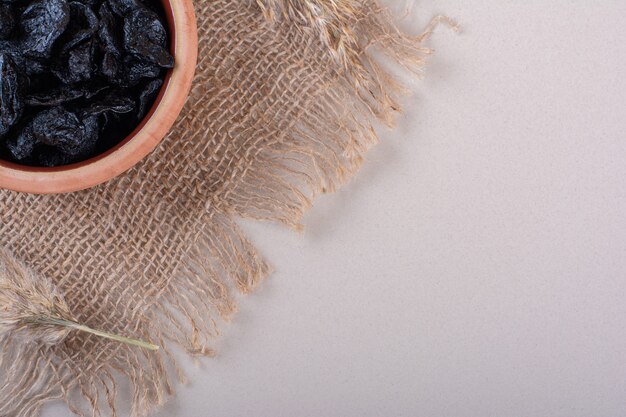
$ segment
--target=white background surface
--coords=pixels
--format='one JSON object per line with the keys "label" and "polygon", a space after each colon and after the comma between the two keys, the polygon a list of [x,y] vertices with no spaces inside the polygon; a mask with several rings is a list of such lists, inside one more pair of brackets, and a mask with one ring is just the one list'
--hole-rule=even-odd
{"label": "white background surface", "polygon": [[307,217],[304,236],[271,224],[243,224],[278,271],[255,293],[241,301],[241,311],[218,343],[219,355],[197,367],[185,359],[191,384],[183,388],[157,417],[368,417],[617,417],[626,416],[626,1],[540,0],[529,1],[419,0],[403,27],[417,34],[434,14],[445,13],[459,20],[464,30],[459,36],[441,27],[429,45],[437,49],[424,81],[418,83],[395,132],[382,131],[383,143],[371,153],[361,174],[337,194],[320,199]]}

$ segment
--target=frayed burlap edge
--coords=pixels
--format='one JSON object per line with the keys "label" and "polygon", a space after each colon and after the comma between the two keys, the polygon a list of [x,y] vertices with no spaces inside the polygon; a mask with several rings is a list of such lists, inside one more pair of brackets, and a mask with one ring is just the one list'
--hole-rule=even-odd
{"label": "frayed burlap edge", "polygon": [[[373,124],[393,125],[394,117],[401,110],[396,98],[403,92],[402,86],[379,64],[381,58],[388,58],[419,76],[431,51],[422,45],[441,18],[436,18],[421,36],[405,36],[396,29],[388,12],[371,0],[344,2],[351,7],[339,9],[321,8],[326,14],[321,20],[298,8],[301,3],[290,0],[283,2],[258,0],[259,9],[273,22],[267,27],[280,26],[283,19],[297,19],[302,31],[320,37],[327,54],[332,55],[337,68],[330,79],[320,79],[319,92],[308,96],[283,129],[283,136],[248,158],[246,165],[216,199],[205,202],[211,219],[190,244],[191,249],[176,269],[176,273],[160,293],[154,295],[155,301],[147,313],[137,315],[146,338],[163,347],[159,354],[120,346],[111,346],[110,351],[101,353],[103,360],[98,368],[73,373],[63,363],[77,359],[71,356],[63,358],[47,354],[50,347],[4,342],[0,366],[7,376],[5,385],[0,388],[0,416],[30,417],[38,414],[43,405],[52,400],[63,400],[72,412],[81,416],[118,415],[118,397],[121,391],[130,392],[131,416],[143,416],[164,403],[174,392],[174,379],[184,383],[185,378],[171,351],[180,346],[193,355],[212,355],[211,342],[218,334],[218,320],[229,320],[236,309],[235,293],[248,292],[270,273],[270,267],[232,219],[240,217],[279,222],[300,230],[303,215],[318,194],[334,191],[359,169],[369,148],[379,141]],[[339,31],[345,33],[344,42],[340,44],[332,37]],[[319,21],[332,22],[332,28],[317,25]],[[103,359],[115,357],[114,364]]]}

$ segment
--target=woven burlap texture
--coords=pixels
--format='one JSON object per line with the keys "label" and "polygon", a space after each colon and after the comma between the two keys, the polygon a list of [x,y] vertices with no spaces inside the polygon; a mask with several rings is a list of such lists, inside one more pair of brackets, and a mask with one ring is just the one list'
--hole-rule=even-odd
{"label": "woven burlap texture", "polygon": [[[57,346],[3,340],[0,363],[0,416],[33,417],[47,401],[62,400],[77,415],[145,415],[169,397],[177,380],[184,380],[170,351],[179,345],[192,355],[212,355],[211,344],[218,332],[217,323],[230,317],[235,310],[234,294],[249,291],[270,272],[267,264],[234,223],[238,217],[277,221],[298,229],[301,216],[317,194],[333,190],[357,170],[367,149],[378,140],[372,123],[390,124],[399,107],[393,97],[399,89],[373,56],[389,57],[411,70],[419,71],[429,50],[420,47],[424,37],[405,37],[395,29],[388,14],[372,0],[350,1],[351,9],[340,17],[340,23],[356,44],[347,62],[337,58],[337,50],[300,16],[276,13],[271,19],[261,3],[253,0],[203,0],[196,3],[200,43],[197,73],[189,100],[170,135],[144,162],[115,180],[86,191],[63,195],[37,196],[0,190],[0,243],[39,275],[48,277],[64,295],[73,315],[84,324],[111,332],[152,341],[163,347],[157,354],[75,332]],[[131,410],[117,410],[119,388],[130,394]]]}

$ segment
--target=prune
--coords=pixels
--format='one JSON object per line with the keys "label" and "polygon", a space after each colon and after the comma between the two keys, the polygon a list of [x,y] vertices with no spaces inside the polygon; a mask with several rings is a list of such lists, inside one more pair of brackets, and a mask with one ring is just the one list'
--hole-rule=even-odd
{"label": "prune", "polygon": [[49,57],[54,43],[57,39],[65,30],[69,22],[70,16],[70,9],[68,3],[64,0],[36,0],[28,6],[21,16],[20,21],[20,29],[25,36],[22,40],[21,51],[27,55],[38,57]]}
{"label": "prune", "polygon": [[90,7],[82,3],[74,1],[69,3],[70,15],[70,20],[68,25],[59,42],[62,44],[62,52],[66,52],[88,39],[90,39],[98,31],[99,25],[99,19]]}
{"label": "prune", "polygon": [[0,136],[5,135],[18,121],[22,114],[24,106],[23,98],[21,97],[19,77],[14,64],[11,58],[8,54],[0,54]]}
{"label": "prune", "polygon": [[141,80],[147,78],[156,78],[161,71],[161,68],[157,65],[139,60],[133,57],[127,56],[124,61],[124,77],[119,79],[122,83],[122,85],[133,87],[140,83]]}
{"label": "prune", "polygon": [[166,70],[173,67],[174,61],[168,50],[169,40],[163,18],[163,11],[158,9],[159,1],[149,0],[0,0],[0,158],[7,158],[28,165],[55,166],[73,163],[91,157],[115,145],[129,134],[148,111],[162,87]]}
{"label": "prune", "polygon": [[74,113],[70,112],[59,106],[51,109],[43,111],[36,115],[31,124],[34,137],[39,144],[52,146],[69,155],[76,155],[85,136],[85,127]]}
{"label": "prune", "polygon": [[14,12],[12,8],[9,4],[0,3],[0,39],[4,40],[8,39],[11,35],[15,27],[15,16]]}
{"label": "prune", "polygon": [[24,100],[26,105],[31,106],[55,106],[76,100],[85,96],[85,92],[81,89],[76,89],[70,86],[62,86],[57,88],[40,92],[34,92],[26,96]]}
{"label": "prune", "polygon": [[94,75],[95,61],[95,46],[94,42],[90,41],[79,45],[61,55],[52,71],[64,84],[73,84],[89,80]]}
{"label": "prune", "polygon": [[101,75],[111,82],[119,85],[121,84],[120,73],[121,66],[119,57],[112,53],[108,52],[104,52],[100,66],[100,71]]}
{"label": "prune", "polygon": [[104,91],[108,90],[112,87],[110,86],[100,82],[92,82],[87,86],[83,87],[84,98],[86,99],[90,99],[94,97]]}
{"label": "prune", "polygon": [[73,160],[73,158],[59,150],[53,147],[41,146],[36,154],[36,160],[39,165],[45,167],[52,167],[70,164]]}
{"label": "prune", "polygon": [[21,161],[26,159],[30,157],[33,151],[36,144],[36,140],[33,134],[32,127],[29,125],[22,129],[18,136],[12,138],[7,141],[7,147],[12,156],[16,160]]}
{"label": "prune", "polygon": [[95,146],[98,139],[99,131],[100,128],[97,116],[87,116],[82,119],[82,122],[85,127],[85,133],[84,140],[81,152],[86,153],[90,152]]}
{"label": "prune", "polygon": [[166,49],[167,39],[167,34],[163,25],[159,19],[157,14],[147,9],[140,8],[133,11],[124,18],[124,45],[127,50],[139,58],[148,62],[167,68],[173,67],[173,58]]}
{"label": "prune", "polygon": [[99,37],[103,51],[112,53],[119,56],[121,55],[121,41],[118,36],[120,26],[118,19],[116,19],[107,3],[103,3],[98,11],[100,18],[98,32]]}
{"label": "prune", "polygon": [[136,109],[135,101],[129,98],[119,96],[119,90],[106,95],[99,100],[90,104],[80,112],[86,115],[94,115],[96,116],[105,113],[112,113],[123,114],[132,112]]}
{"label": "prune", "polygon": [[98,36],[100,41],[100,47],[103,53],[100,70],[101,74],[114,83],[119,77],[121,66],[121,41],[118,36],[120,32],[120,25],[107,4],[103,3],[99,9],[100,23],[98,32]]}
{"label": "prune", "polygon": [[83,4],[87,5],[91,7],[97,6],[100,4],[100,0],[76,0],[79,2]]}
{"label": "prune", "polygon": [[75,129],[78,127],[77,133],[81,134],[80,140],[76,141],[69,146],[49,145],[44,144],[39,146],[39,148],[36,152],[36,159],[41,166],[54,166],[63,165],[74,162],[81,157],[88,156],[95,148],[98,139],[99,129],[99,124],[96,116],[90,116],[79,121],[72,112],[70,125]]}
{"label": "prune", "polygon": [[149,82],[141,92],[139,99],[138,118],[143,118],[149,110],[149,107],[154,100],[160,89],[163,83],[163,81],[159,79],[154,80]]}
{"label": "prune", "polygon": [[110,5],[112,11],[119,16],[124,16],[130,12],[137,9],[141,7],[137,0],[108,0],[108,4]]}
{"label": "prune", "polygon": [[[49,66],[44,62],[36,58],[31,57],[17,53],[13,53],[12,56],[14,62],[18,69],[20,73],[26,75],[26,76],[39,75],[43,74],[49,71]],[[10,50],[10,48],[6,50]]]}

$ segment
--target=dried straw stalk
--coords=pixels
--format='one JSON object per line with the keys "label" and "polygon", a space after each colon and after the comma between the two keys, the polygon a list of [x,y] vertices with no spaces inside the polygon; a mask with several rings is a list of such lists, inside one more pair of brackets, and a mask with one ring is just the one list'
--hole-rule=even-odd
{"label": "dried straw stalk", "polygon": [[158,350],[158,346],[150,343],[90,328],[81,323],[72,315],[64,298],[56,287],[46,278],[36,276],[34,272],[23,264],[18,262],[12,254],[4,249],[0,249],[0,340],[4,340],[7,336],[12,336],[28,342],[40,343],[46,345],[53,345],[61,343],[71,331],[81,331],[130,345],[152,350]]}

